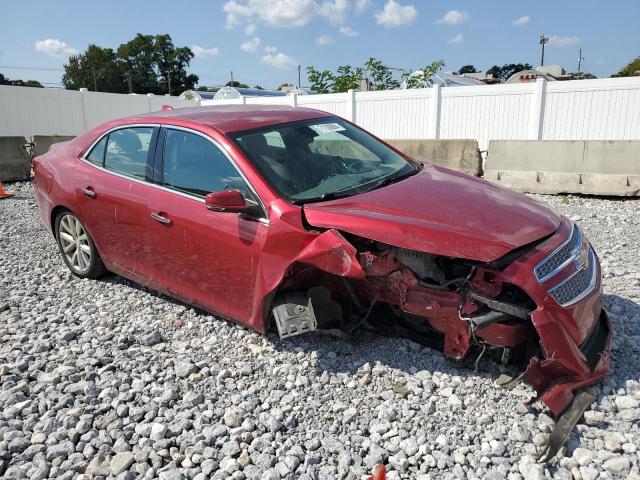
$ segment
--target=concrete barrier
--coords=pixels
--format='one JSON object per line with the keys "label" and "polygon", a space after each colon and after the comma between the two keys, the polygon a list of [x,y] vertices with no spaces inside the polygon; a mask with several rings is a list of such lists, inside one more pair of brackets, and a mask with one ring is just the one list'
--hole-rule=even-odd
{"label": "concrete barrier", "polygon": [[490,142],[485,167],[484,178],[491,181],[522,192],[555,194],[560,193],[575,193],[599,195],[628,196],[640,196],[640,141],[526,141],[494,140]]}
{"label": "concrete barrier", "polygon": [[428,140],[385,140],[389,143],[404,153],[421,162],[430,163],[446,167],[476,176],[482,176],[482,160],[476,140],[446,140],[442,139],[436,140]]}
{"label": "concrete barrier", "polygon": [[52,144],[53,144],[70,140],[76,137],[71,136],[61,136],[57,135],[47,136],[41,136],[37,135],[33,137],[33,141],[35,145],[35,156],[41,155],[47,152]]}
{"label": "concrete barrier", "polygon": [[31,159],[25,148],[26,139],[23,137],[0,137],[0,182],[17,181],[29,179],[31,170]]}

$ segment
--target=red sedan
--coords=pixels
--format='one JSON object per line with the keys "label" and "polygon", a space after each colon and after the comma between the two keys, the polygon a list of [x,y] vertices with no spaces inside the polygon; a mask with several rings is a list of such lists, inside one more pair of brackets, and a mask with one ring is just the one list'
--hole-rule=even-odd
{"label": "red sedan", "polygon": [[600,266],[596,255],[579,227],[530,199],[480,179],[435,166],[419,164],[353,124],[325,112],[289,107],[230,106],[174,110],[108,122],[68,142],[56,145],[33,161],[40,215],[57,240],[63,259],[75,276],[97,278],[108,270],[263,333],[273,326],[282,338],[322,328],[335,328],[351,333],[365,329],[401,336],[438,348],[455,360],[491,354],[501,361],[523,364],[523,377],[557,416],[569,407],[577,390],[595,382],[608,371],[611,329],[602,305]]}

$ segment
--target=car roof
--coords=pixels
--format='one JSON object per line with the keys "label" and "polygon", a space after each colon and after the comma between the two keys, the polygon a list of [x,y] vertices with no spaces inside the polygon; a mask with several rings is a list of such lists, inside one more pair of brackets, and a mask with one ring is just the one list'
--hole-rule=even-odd
{"label": "car roof", "polygon": [[127,123],[133,119],[137,122],[142,121],[152,123],[170,123],[174,121],[205,125],[214,128],[223,133],[241,131],[289,122],[326,117],[332,114],[317,110],[299,107],[264,105],[223,105],[219,106],[209,106],[181,108],[154,113],[142,116],[138,115],[127,119]]}

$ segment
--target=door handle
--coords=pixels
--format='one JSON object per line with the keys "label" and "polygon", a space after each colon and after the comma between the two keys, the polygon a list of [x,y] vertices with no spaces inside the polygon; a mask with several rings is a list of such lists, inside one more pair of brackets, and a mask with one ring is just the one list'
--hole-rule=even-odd
{"label": "door handle", "polygon": [[81,190],[83,194],[89,198],[94,199],[98,196],[97,195],[95,191],[93,191],[91,187],[87,187],[89,188],[82,188]]}
{"label": "door handle", "polygon": [[157,213],[151,213],[151,218],[160,223],[166,226],[170,226],[173,222],[168,218],[164,216]]}

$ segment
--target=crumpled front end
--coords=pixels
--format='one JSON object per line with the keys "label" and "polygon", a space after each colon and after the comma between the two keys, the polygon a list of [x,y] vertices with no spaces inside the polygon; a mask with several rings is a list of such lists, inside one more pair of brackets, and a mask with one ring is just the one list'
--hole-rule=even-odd
{"label": "crumpled front end", "polygon": [[[530,401],[542,401],[558,417],[566,417],[558,434],[567,435],[591,401],[583,390],[603,377],[609,369],[612,329],[602,305],[601,274],[598,258],[581,230],[565,217],[556,231],[517,248],[492,261],[459,258],[396,246],[334,228],[314,230],[315,240],[307,244],[291,265],[285,278],[279,286],[273,312],[281,337],[312,329],[342,331],[349,335],[364,328],[386,335],[404,336],[429,347],[440,349],[447,357],[470,366],[485,355],[505,364],[520,366],[522,373],[511,380],[510,385],[522,379],[534,388],[537,396]],[[564,436],[556,445],[564,444]]]}
{"label": "crumpled front end", "polygon": [[[536,309],[529,315],[539,337],[540,353],[531,358],[522,378],[535,389],[538,395],[535,399],[544,402],[557,417],[564,412],[573,400],[574,392],[594,383],[604,376],[609,370],[612,335],[612,328],[602,304],[601,273],[599,261],[593,249],[579,228],[565,219],[557,233],[505,269],[500,276],[504,279],[519,282],[536,304]],[[533,280],[525,281],[526,276],[531,276],[533,266]]]}

